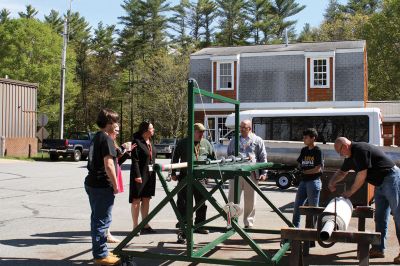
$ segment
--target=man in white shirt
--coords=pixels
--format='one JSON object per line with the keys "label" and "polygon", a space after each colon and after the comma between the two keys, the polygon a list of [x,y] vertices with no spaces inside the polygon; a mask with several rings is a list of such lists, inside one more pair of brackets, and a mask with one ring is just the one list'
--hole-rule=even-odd
{"label": "man in white shirt", "polygon": [[[243,120],[240,125],[239,153],[245,157],[250,157],[252,162],[267,162],[267,154],[263,140],[252,132],[252,124],[250,120]],[[255,215],[256,194],[252,187],[241,177],[239,177],[239,202],[243,190],[244,192],[244,207],[243,220],[245,228],[252,228],[254,223]],[[259,180],[266,180],[268,171],[264,170],[252,172],[250,177],[253,182],[258,185]],[[234,178],[229,181],[229,201],[233,203],[234,197]],[[234,155],[235,149],[235,139],[233,138],[229,144],[227,154],[230,155]]]}

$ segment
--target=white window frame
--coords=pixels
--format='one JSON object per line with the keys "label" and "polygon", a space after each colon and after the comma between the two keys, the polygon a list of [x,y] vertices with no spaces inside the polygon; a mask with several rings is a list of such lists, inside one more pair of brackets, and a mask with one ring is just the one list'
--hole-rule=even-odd
{"label": "white window frame", "polygon": [[[309,72],[310,78],[310,88],[319,88],[323,89],[330,88],[330,58],[328,57],[311,57],[310,60],[310,74]],[[314,60],[326,60],[326,72],[327,76],[326,81],[327,82],[326,85],[315,85],[314,82]]]}
{"label": "white window frame", "polygon": [[[206,127],[206,133],[205,135],[208,139],[209,135],[208,120],[210,118],[214,119],[214,128],[210,130],[214,130],[216,138],[216,139],[212,140],[216,143],[220,142],[219,141],[220,136],[219,135],[218,119],[221,118],[227,118],[228,116],[229,115],[225,115],[221,114],[222,115],[206,115],[204,119],[204,124]],[[228,131],[229,133],[229,128]]]}
{"label": "white window frame", "polygon": [[[219,91],[227,91],[234,90],[235,86],[234,81],[234,74],[235,76],[234,69],[234,61],[219,61],[221,62],[217,62],[217,77],[216,81],[217,83],[216,90]],[[220,64],[231,64],[231,72],[232,76],[231,80],[232,88],[221,88],[220,85]]]}

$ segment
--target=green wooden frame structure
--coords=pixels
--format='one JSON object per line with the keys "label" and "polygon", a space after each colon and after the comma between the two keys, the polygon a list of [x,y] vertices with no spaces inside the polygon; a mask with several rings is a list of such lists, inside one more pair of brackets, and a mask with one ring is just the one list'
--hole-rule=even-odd
{"label": "green wooden frame structure", "polygon": [[[289,227],[295,227],[282,213],[262,192],[252,181],[249,177],[252,171],[260,169],[275,169],[284,168],[283,164],[265,163],[236,162],[220,164],[202,163],[195,162],[193,153],[194,147],[194,101],[195,95],[203,95],[222,102],[230,103],[235,105],[235,156],[238,156],[239,146],[239,101],[208,92],[194,87],[194,80],[188,80],[188,132],[189,144],[187,149],[192,158],[188,160],[187,177],[179,182],[175,188],[170,190],[158,164],[153,165],[153,169],[156,173],[167,195],[131,233],[114,249],[113,253],[120,256],[131,256],[144,258],[203,263],[226,265],[277,265],[291,245],[286,243],[273,255],[262,249],[247,233],[281,234],[281,230],[255,229],[243,229],[238,224],[237,219],[231,219],[231,228],[224,227],[206,226],[210,222],[221,217],[227,220],[227,214],[213,196],[216,191],[220,191],[226,205],[228,199],[222,188],[225,181],[229,179],[234,179],[235,188],[234,197],[234,202],[239,203],[239,178],[243,178],[277,214]],[[173,197],[182,189],[187,189],[186,224],[181,230],[185,230],[186,238],[186,251],[184,255],[154,253],[129,250],[124,249],[127,245],[142,228],[151,221],[160,210],[170,203],[178,220],[183,221]],[[237,233],[262,259],[257,261],[210,258],[205,256],[217,246]],[[194,248],[193,231],[200,227],[223,233],[217,239],[196,250]],[[193,225],[193,214],[206,200],[217,210],[218,214],[199,224]],[[212,176],[216,184],[214,188],[209,191],[197,180]],[[193,207],[193,191],[195,187],[206,199]]]}

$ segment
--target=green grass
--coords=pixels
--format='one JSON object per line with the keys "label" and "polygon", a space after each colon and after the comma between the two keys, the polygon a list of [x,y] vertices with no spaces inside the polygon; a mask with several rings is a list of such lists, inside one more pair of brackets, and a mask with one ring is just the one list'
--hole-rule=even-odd
{"label": "green grass", "polygon": [[28,161],[48,161],[50,160],[49,155],[48,153],[42,153],[38,152],[38,153],[30,158],[27,156],[6,156],[1,158],[4,159],[21,160]]}

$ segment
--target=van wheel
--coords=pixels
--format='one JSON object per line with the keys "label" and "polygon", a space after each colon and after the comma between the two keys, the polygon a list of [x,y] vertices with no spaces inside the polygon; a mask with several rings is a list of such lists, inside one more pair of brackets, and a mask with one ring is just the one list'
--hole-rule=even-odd
{"label": "van wheel", "polygon": [[82,155],[80,150],[76,149],[77,150],[74,150],[73,158],[75,162],[77,162],[81,160],[81,157]]}
{"label": "van wheel", "polygon": [[276,184],[280,189],[285,189],[289,188],[292,184],[292,182],[293,178],[291,174],[287,173],[281,173],[277,175]]}

